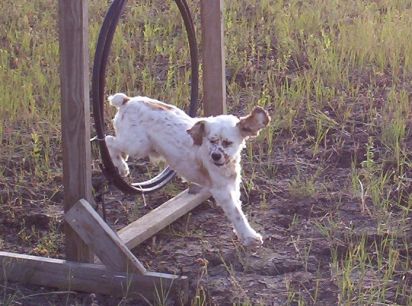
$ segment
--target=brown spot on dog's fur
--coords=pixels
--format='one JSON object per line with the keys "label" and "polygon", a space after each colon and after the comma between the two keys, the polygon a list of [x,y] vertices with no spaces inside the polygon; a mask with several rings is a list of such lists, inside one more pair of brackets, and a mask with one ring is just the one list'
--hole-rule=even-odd
{"label": "brown spot on dog's fur", "polygon": [[218,150],[223,154],[224,160],[225,163],[227,164],[230,160],[230,156],[222,149]]}
{"label": "brown spot on dog's fur", "polygon": [[143,103],[144,103],[148,106],[154,110],[167,111],[173,110],[173,107],[164,103],[153,101],[143,101]]}
{"label": "brown spot on dog's fur", "polygon": [[122,105],[124,105],[131,99],[129,97],[125,97],[123,100]]}
{"label": "brown spot on dog's fur", "polygon": [[243,137],[250,137],[257,136],[260,130],[268,125],[271,119],[267,111],[260,107],[255,107],[253,111],[248,115],[244,117],[241,117],[239,123],[237,124]]}
{"label": "brown spot on dog's fur", "polygon": [[193,127],[186,131],[192,137],[194,144],[199,146],[202,144],[203,138],[205,131],[205,122],[203,121],[198,121]]}

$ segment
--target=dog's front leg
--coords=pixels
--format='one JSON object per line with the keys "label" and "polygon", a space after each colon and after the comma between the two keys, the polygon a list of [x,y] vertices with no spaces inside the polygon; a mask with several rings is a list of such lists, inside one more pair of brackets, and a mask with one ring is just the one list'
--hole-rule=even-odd
{"label": "dog's front leg", "polygon": [[236,232],[243,245],[248,246],[258,246],[263,243],[262,236],[253,229],[250,225],[246,217],[241,208],[240,196],[237,192],[233,190],[223,189],[212,189],[211,192],[215,200],[220,207],[224,210],[225,214],[229,220],[233,225]]}
{"label": "dog's front leg", "polygon": [[108,150],[113,163],[117,168],[121,176],[126,177],[129,173],[129,169],[127,164],[125,160],[122,156],[122,152],[117,141],[115,137],[111,136],[106,136],[105,139]]}

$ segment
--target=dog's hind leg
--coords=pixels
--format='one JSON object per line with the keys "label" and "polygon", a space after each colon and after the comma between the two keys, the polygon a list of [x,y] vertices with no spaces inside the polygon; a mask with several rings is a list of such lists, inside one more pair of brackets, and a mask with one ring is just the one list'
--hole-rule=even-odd
{"label": "dog's hind leg", "polygon": [[127,157],[127,153],[122,151],[121,148],[120,144],[118,142],[116,137],[112,136],[106,136],[105,138],[106,144],[110,154],[113,163],[117,168],[121,176],[126,177],[129,173],[129,168],[125,160],[122,155],[126,154]]}

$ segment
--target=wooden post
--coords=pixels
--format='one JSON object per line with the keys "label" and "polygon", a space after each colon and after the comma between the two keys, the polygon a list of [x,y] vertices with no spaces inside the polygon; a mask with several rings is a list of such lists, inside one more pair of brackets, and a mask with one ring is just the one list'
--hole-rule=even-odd
{"label": "wooden post", "polygon": [[0,251],[0,281],[10,281],[56,288],[64,290],[72,290],[91,293],[96,293],[120,297],[141,298],[147,299],[154,302],[159,301],[159,297],[174,297],[175,305],[186,305],[188,298],[188,281],[187,277],[153,272],[147,272],[144,274],[137,274],[130,272],[123,272],[113,271],[102,265],[75,262],[63,260],[28,255],[24,255]]}
{"label": "wooden post", "polygon": [[204,112],[206,116],[226,113],[226,95],[224,41],[223,16],[223,4],[224,0],[201,0],[201,15],[202,37],[203,73],[203,90],[204,94],[203,98]]}
{"label": "wooden post", "polygon": [[105,222],[91,206],[87,201],[81,199],[67,212],[65,214],[65,219],[79,235],[90,247],[101,261],[105,264],[108,269],[115,271],[137,273],[145,274],[146,270],[141,263],[131,252],[118,236]]}
{"label": "wooden post", "polygon": [[[66,213],[79,199],[83,198],[90,202],[92,201],[91,190],[91,163],[89,109],[89,78],[88,73],[89,67],[88,56],[88,0],[59,0],[59,21],[60,55],[61,106],[63,153],[64,209]],[[65,225],[65,248],[67,259],[85,262],[93,262],[93,256],[88,247],[68,225]]]}

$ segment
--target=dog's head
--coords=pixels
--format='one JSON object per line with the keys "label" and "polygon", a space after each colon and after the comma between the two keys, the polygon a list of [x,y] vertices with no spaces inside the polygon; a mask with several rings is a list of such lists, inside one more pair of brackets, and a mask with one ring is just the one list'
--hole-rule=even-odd
{"label": "dog's head", "polygon": [[256,107],[251,113],[246,116],[240,118],[230,115],[222,115],[215,117],[208,118],[198,121],[192,128],[187,131],[192,138],[195,145],[204,147],[209,156],[210,160],[217,166],[222,166],[227,164],[236,159],[244,145],[244,141],[248,138],[257,136],[262,128],[266,127],[270,121],[270,117],[264,109],[260,107]]}

